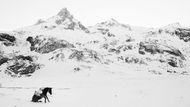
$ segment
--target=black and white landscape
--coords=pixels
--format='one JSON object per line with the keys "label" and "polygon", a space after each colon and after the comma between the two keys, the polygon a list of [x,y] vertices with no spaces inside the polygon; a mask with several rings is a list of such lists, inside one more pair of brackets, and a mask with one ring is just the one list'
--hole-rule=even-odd
{"label": "black and white landscape", "polygon": [[[134,26],[122,23],[114,19],[112,19],[100,22],[93,26],[87,26],[83,24],[78,20],[64,7],[55,15],[45,20],[39,20],[34,25],[17,29],[9,32],[0,32],[0,103],[1,107],[190,107],[190,90],[190,28],[184,27],[177,23],[170,24],[159,28],[150,28]],[[48,87],[53,87],[53,95],[49,97],[51,103],[33,103],[31,100],[34,91],[41,87]]]}

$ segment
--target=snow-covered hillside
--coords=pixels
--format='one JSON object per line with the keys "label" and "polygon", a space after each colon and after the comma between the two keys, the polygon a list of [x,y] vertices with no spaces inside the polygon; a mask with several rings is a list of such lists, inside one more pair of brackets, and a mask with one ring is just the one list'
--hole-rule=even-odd
{"label": "snow-covered hillside", "polygon": [[[17,29],[13,31],[0,33],[0,105],[8,105],[5,107],[44,106],[50,107],[54,105],[59,106],[63,101],[63,105],[72,107],[76,106],[95,107],[101,106],[122,107],[130,106],[135,107],[150,107],[154,106],[159,107],[186,107],[190,106],[188,101],[190,93],[185,89],[190,89],[189,83],[190,63],[190,28],[183,27],[178,23],[171,24],[160,28],[144,28],[121,23],[113,19],[98,23],[96,25],[87,27],[79,21],[64,7],[59,13],[45,20],[40,20],[34,25]],[[34,90],[44,86],[54,87],[55,93],[52,97],[52,103],[46,105],[40,104],[34,104],[29,101]],[[12,102],[8,104],[7,99]],[[79,99],[81,96],[82,100]]]}

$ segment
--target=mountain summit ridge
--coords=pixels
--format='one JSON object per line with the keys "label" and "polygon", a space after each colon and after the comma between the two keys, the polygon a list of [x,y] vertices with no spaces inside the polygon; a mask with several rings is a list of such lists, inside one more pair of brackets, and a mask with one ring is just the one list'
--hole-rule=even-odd
{"label": "mountain summit ridge", "polygon": [[70,16],[70,13],[67,8],[62,8],[57,14],[58,16],[62,17],[65,16],[63,17],[67,16]]}
{"label": "mountain summit ridge", "polygon": [[[132,26],[128,24],[123,24],[117,21],[116,19],[112,18],[109,19],[98,23],[93,26],[89,26],[89,27],[84,25],[78,20],[74,18],[74,17],[69,10],[65,7],[61,9],[60,10],[58,13],[51,17],[46,20],[40,20],[42,19],[38,20],[38,22],[34,25],[44,24],[48,26],[59,26],[60,25],[66,29],[68,29],[72,30],[77,29],[84,30],[85,32],[89,32],[88,28],[90,27],[91,28],[95,26],[98,27],[109,27],[120,26],[125,27],[129,29],[132,29],[129,27],[136,28],[134,27],[136,26]],[[177,28],[185,28],[178,22],[173,23],[169,24],[166,26],[161,27],[161,29],[175,30]],[[138,30],[140,27],[141,26],[137,27],[139,26],[136,27]],[[159,29],[157,28],[151,28],[154,29]],[[147,27],[147,29],[151,29],[149,28]],[[49,27],[51,28],[53,27]],[[144,26],[143,28],[145,28]]]}

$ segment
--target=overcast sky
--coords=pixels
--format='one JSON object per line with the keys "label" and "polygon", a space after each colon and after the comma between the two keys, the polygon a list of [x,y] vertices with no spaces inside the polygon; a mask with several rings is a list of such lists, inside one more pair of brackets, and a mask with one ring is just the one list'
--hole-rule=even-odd
{"label": "overcast sky", "polygon": [[94,25],[99,22],[107,20],[113,18],[122,23],[140,26],[149,27],[161,27],[171,23],[180,22],[184,26],[190,26],[190,0],[0,0],[0,31],[7,30],[13,30],[17,28],[31,25],[35,23],[39,19],[46,19],[58,13],[62,8],[66,7],[74,16],[77,19],[87,26]]}

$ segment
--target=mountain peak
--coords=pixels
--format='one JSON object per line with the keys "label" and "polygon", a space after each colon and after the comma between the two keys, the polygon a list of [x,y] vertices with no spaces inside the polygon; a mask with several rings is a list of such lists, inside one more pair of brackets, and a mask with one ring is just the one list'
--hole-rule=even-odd
{"label": "mountain peak", "polygon": [[178,22],[169,24],[166,26],[163,28],[181,28],[182,27],[180,23]]}
{"label": "mountain peak", "polygon": [[110,27],[116,25],[120,25],[120,23],[114,19],[112,18],[108,20],[97,24],[99,25],[97,26],[105,26]]}
{"label": "mountain peak", "polygon": [[65,17],[70,16],[70,13],[67,8],[62,8],[58,13],[57,15],[61,17]]}
{"label": "mountain peak", "polygon": [[84,31],[87,32],[88,32],[88,30],[84,25],[83,26],[81,22],[74,18],[72,14],[71,15],[67,8],[62,8],[57,14],[51,17],[44,21],[43,20],[39,20],[35,25],[40,25],[42,29],[43,28],[48,29],[53,29],[58,27],[71,30],[79,29]]}
{"label": "mountain peak", "polygon": [[119,22],[112,18],[108,20],[106,21],[108,22],[118,24]]}

